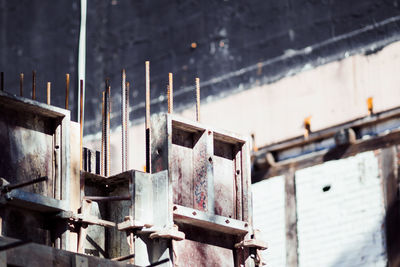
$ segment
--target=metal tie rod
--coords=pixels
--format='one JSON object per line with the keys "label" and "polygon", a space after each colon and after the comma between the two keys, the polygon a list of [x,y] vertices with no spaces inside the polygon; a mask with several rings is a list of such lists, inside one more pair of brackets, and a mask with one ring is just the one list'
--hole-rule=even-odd
{"label": "metal tie rod", "polygon": [[15,189],[31,185],[37,183],[49,180],[47,176],[42,176],[44,177],[39,177],[39,178],[24,182],[16,184],[14,184],[4,185],[2,191],[4,192],[8,192],[14,189]]}

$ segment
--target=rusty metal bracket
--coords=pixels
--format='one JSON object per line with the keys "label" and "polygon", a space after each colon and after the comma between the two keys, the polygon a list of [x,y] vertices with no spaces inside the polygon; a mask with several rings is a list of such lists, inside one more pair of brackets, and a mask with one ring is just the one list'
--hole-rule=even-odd
{"label": "rusty metal bracket", "polygon": [[124,219],[124,221],[120,223],[118,223],[117,227],[119,231],[133,231],[139,229],[146,228],[150,228],[154,225],[144,223],[137,220],[134,220],[132,216],[126,216]]}
{"label": "rusty metal bracket", "polygon": [[240,249],[246,248],[249,249],[251,256],[254,260],[257,265],[257,266],[261,266],[266,265],[265,261],[263,259],[261,254],[260,253],[261,250],[265,250],[268,248],[267,243],[257,237],[260,235],[260,231],[258,229],[254,229],[252,234],[250,237],[252,238],[247,238],[249,235],[246,236],[245,239],[235,245],[235,248]]}
{"label": "rusty metal bracket", "polygon": [[177,241],[184,240],[185,238],[185,233],[178,230],[178,226],[177,225],[173,225],[173,226],[166,227],[158,231],[151,234],[150,233],[150,237],[151,239],[160,238],[172,239]]}

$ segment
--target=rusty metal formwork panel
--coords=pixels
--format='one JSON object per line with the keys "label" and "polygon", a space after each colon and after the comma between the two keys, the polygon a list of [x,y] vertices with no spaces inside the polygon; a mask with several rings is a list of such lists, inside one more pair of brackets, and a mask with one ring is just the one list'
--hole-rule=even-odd
{"label": "rusty metal formwork panel", "polygon": [[[152,117],[151,124],[151,164],[153,173],[168,169],[168,181],[172,186],[172,196],[169,203],[169,208],[172,209],[174,223],[179,226],[179,230],[185,232],[186,240],[173,242],[174,262],[180,266],[190,264],[194,266],[238,266],[242,264],[249,266],[255,263],[249,260],[249,249],[235,248],[236,244],[247,238],[251,238],[253,232],[252,223],[250,181],[250,160],[247,140],[237,135],[205,126],[199,123],[186,120],[170,114],[160,114]],[[202,239],[198,240],[199,235]]]}
{"label": "rusty metal formwork panel", "polygon": [[25,183],[41,177],[47,177],[47,181],[30,185],[1,194],[1,205],[9,207],[5,210],[3,207],[0,211],[2,234],[21,239],[29,239],[42,244],[53,245],[59,248],[68,249],[68,238],[64,226],[64,231],[55,224],[50,223],[46,216],[53,213],[68,210],[70,169],[69,142],[70,113],[69,111],[3,92],[0,92],[0,146],[2,150],[0,158],[0,177],[4,179],[2,185],[9,183],[11,185]]}

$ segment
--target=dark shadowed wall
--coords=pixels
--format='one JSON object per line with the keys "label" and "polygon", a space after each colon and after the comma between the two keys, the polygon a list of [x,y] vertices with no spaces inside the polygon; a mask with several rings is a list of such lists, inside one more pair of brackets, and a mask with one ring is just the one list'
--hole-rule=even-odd
{"label": "dark shadowed wall", "polygon": [[[142,121],[144,113],[144,61],[150,60],[152,112],[166,110],[165,96],[168,72],[174,72],[175,107],[179,109],[194,103],[193,83],[196,76],[201,78],[201,95],[205,102],[264,83],[269,83],[288,75],[357,53],[371,53],[400,38],[400,3],[396,0],[356,0],[352,1],[316,0],[250,0],[164,1],[88,0],[86,66],[86,134],[100,132],[101,94],[106,76],[111,79],[113,107],[113,127],[119,124],[119,109],[121,69],[125,67],[132,87],[130,100],[134,108],[130,115],[131,120]],[[6,87],[16,91],[18,87],[18,73],[23,71],[29,74],[32,68],[38,69],[38,82],[43,91],[39,98],[44,97],[45,79],[54,81],[58,93],[53,102],[57,105],[63,105],[64,73],[68,71],[76,78],[80,12],[80,1],[12,1],[0,0],[1,29],[0,42],[0,69],[6,71]],[[192,42],[196,44],[196,48],[191,47]],[[77,81],[71,81],[74,87]]]}

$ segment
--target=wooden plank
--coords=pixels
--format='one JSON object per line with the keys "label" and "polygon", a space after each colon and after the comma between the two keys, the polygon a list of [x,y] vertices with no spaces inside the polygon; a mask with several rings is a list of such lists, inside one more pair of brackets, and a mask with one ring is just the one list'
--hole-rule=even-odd
{"label": "wooden plank", "polygon": [[0,252],[0,267],[7,267],[7,253],[5,252]]}
{"label": "wooden plank", "polygon": [[154,173],[164,170],[168,169],[172,169],[171,163],[169,157],[172,147],[172,129],[171,122],[165,114],[153,116],[151,123],[151,129],[152,135],[150,149],[151,147],[151,152],[152,168],[151,172]]}
{"label": "wooden plank", "polygon": [[54,151],[53,140],[54,128],[53,123],[50,119],[31,114],[27,114],[14,110],[6,109],[0,105],[0,145],[2,148],[2,154],[0,158],[0,177],[4,178],[11,183],[17,183],[32,180],[39,177],[48,176],[48,181],[24,187],[24,190],[53,197],[53,185],[54,181],[53,168],[53,163]]}
{"label": "wooden plank", "polygon": [[242,159],[242,166],[241,164],[242,170],[242,206],[242,220],[247,221],[248,221],[251,226],[253,225],[252,197],[251,188],[251,167],[250,158],[249,143],[247,140],[246,143],[242,145],[241,149]]}
{"label": "wooden plank", "polygon": [[234,148],[232,144],[227,143],[219,141],[214,139],[214,187],[215,201],[214,199],[215,207],[214,212],[215,214],[231,218],[236,218],[236,214],[235,183],[236,174],[235,176],[235,167],[236,165],[234,159],[233,150]]}
{"label": "wooden plank", "polygon": [[1,207],[0,210],[0,216],[3,220],[2,227],[2,235],[10,237],[17,238],[21,240],[26,240],[28,239],[33,242],[41,244],[50,246],[52,245],[51,234],[50,230],[45,224],[47,215],[46,217],[36,212],[8,206],[7,208]]}
{"label": "wooden plank", "polygon": [[[126,232],[120,231],[116,228],[107,229],[107,237],[105,239],[108,244],[106,249],[108,253],[108,257],[113,258],[119,257],[130,253],[130,247],[127,241],[127,237]],[[123,222],[125,217],[130,215],[131,207],[131,201],[116,201],[114,202],[109,202],[107,206],[108,206],[108,212],[107,219],[114,222]],[[133,193],[129,192],[129,188],[128,184],[124,184],[116,187],[109,195],[112,196],[119,196],[128,195]],[[148,206],[151,207],[151,205]]]}
{"label": "wooden plank", "polygon": [[242,212],[243,206],[242,204],[243,200],[242,182],[244,175],[243,177],[242,166],[242,154],[241,147],[237,146],[235,150],[235,180],[235,197],[236,203],[235,209],[236,219],[241,220],[243,220],[243,210]]}
{"label": "wooden plank", "polygon": [[257,156],[262,154],[266,152],[273,151],[281,150],[296,146],[299,146],[305,143],[309,143],[323,138],[333,137],[336,133],[343,129],[364,127],[370,125],[392,119],[393,118],[400,117],[400,108],[394,108],[389,110],[358,118],[351,121],[345,123],[332,126],[317,132],[311,133],[306,139],[303,135],[286,140],[281,141],[274,144],[265,146],[258,149]]}
{"label": "wooden plank", "polygon": [[[70,181],[69,185],[70,189],[69,191],[71,196],[69,200],[69,209],[75,213],[78,213],[78,209],[80,208],[80,204],[84,194],[84,179],[81,183],[79,154],[80,150],[78,145],[71,145],[79,143],[80,137],[80,127],[78,123],[70,121],[70,138],[69,142],[70,146]],[[70,232],[70,246],[68,250],[73,252],[77,252],[78,234],[75,232]],[[82,193],[81,190],[81,185],[82,187]]]}
{"label": "wooden plank", "polygon": [[289,267],[298,267],[298,254],[297,250],[298,246],[297,233],[297,209],[296,202],[295,179],[295,172],[292,168],[286,176],[285,174],[285,213],[286,235],[286,265]]}
{"label": "wooden plank", "polygon": [[[214,161],[209,159],[214,159],[214,133],[211,129],[206,129],[205,133],[202,136],[202,138],[206,139],[206,155],[203,160],[204,160],[204,164],[206,164],[206,169],[207,171],[206,176],[207,182],[208,208],[208,212],[210,213],[214,213],[215,211],[215,182],[214,165]],[[199,156],[203,156],[200,153]]]}
{"label": "wooden plank", "polygon": [[363,152],[382,148],[386,148],[400,143],[400,130],[395,130],[385,135],[365,140],[359,140],[354,144],[344,147],[338,147],[330,150],[326,150],[309,154],[298,158],[277,162],[275,167],[266,167],[258,166],[258,170],[254,172],[252,179],[255,182],[272,177],[282,175],[287,173],[287,170],[291,168],[298,169],[314,166],[330,160],[343,159],[357,154]]}
{"label": "wooden plank", "polygon": [[50,106],[40,102],[26,98],[17,96],[7,92],[0,92],[0,106],[16,110],[20,110],[21,112],[34,114],[45,117],[62,119],[64,117],[70,114],[70,111],[54,106]]}
{"label": "wooden plank", "polygon": [[174,192],[173,195],[173,199],[174,203],[185,206],[189,207],[193,207],[193,203],[194,199],[193,194],[193,164],[194,166],[193,157],[193,133],[184,131],[179,129],[173,129],[172,134],[172,148],[170,157],[173,163],[170,170],[172,178],[172,184]]}
{"label": "wooden plank", "polygon": [[229,234],[238,235],[245,234],[249,231],[250,227],[247,222],[240,221],[230,218],[213,214],[209,214],[206,212],[198,210],[177,205],[174,205],[174,212],[173,210],[174,217],[174,221],[180,223],[184,223],[212,230]]}
{"label": "wooden plank", "polygon": [[234,266],[234,253],[232,249],[217,246],[205,243],[193,241],[188,239],[181,241],[173,241],[174,257],[174,266],[218,266],[222,267],[224,266],[229,267]]}
{"label": "wooden plank", "polygon": [[43,213],[51,213],[63,211],[66,211],[68,207],[68,203],[63,200],[58,200],[50,197],[42,196],[42,195],[24,191],[19,189],[13,189],[9,194],[10,200],[3,203],[24,209],[26,209]]}
{"label": "wooden plank", "polygon": [[[51,266],[68,267],[73,266],[75,260],[76,265],[76,257],[85,258],[83,261],[88,263],[88,266],[100,266],[117,267],[136,266],[121,262],[117,262],[102,258],[84,255],[79,255],[75,253],[46,246],[33,243],[30,243],[7,250],[7,264],[13,266],[27,266],[34,267]],[[17,241],[19,241],[15,239],[0,237],[0,247]]]}
{"label": "wooden plank", "polygon": [[209,200],[210,194],[209,185],[212,178],[213,173],[209,171],[211,166],[209,165],[213,165],[212,158],[213,155],[209,151],[207,133],[203,132],[199,132],[195,141],[193,152],[193,192],[193,208],[200,210],[212,212],[214,211],[210,209]]}

